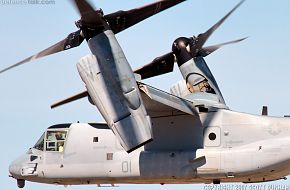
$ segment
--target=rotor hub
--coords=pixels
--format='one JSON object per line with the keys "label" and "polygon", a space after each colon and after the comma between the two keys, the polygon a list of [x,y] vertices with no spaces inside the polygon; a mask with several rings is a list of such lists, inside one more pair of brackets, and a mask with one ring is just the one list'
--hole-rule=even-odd
{"label": "rotor hub", "polygon": [[190,39],[185,37],[181,37],[179,38],[178,38],[173,42],[172,49],[173,52],[176,53],[180,52],[183,49],[187,49],[188,52],[188,48],[187,48],[189,44],[190,40]]}
{"label": "rotor hub", "polygon": [[175,55],[177,60],[177,64],[180,66],[191,59],[192,59],[192,57],[190,51],[190,39],[185,37],[180,37],[175,40],[172,46],[172,50]]}

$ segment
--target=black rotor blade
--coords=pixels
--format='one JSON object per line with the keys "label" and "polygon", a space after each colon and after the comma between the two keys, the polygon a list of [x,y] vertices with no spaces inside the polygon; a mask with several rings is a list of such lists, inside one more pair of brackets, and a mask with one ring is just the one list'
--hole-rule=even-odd
{"label": "black rotor blade", "polygon": [[89,13],[95,12],[95,9],[90,5],[91,4],[87,2],[89,1],[83,0],[74,0],[75,5],[79,12],[82,17],[84,17]]}
{"label": "black rotor blade", "polygon": [[163,0],[142,7],[126,11],[120,11],[106,15],[105,14],[105,19],[106,19],[110,26],[110,27],[115,34],[120,32],[144,20],[156,14],[176,5],[182,2],[187,1],[185,0]]}
{"label": "black rotor blade", "polygon": [[195,56],[203,46],[208,39],[217,28],[233,13],[245,0],[242,0],[227,14],[220,20],[214,25],[204,33],[198,35],[197,39],[196,40],[196,44],[195,42],[194,49],[192,51],[192,55]]}
{"label": "black rotor blade", "polygon": [[175,59],[173,52],[171,52],[156,58],[150,63],[146,65],[141,68],[134,71],[134,73],[140,74],[142,79],[146,79],[152,77],[168,73],[173,71]]}
{"label": "black rotor blade", "polygon": [[249,37],[244,37],[246,38],[243,38],[236,40],[228,42],[215,45],[204,47],[198,52],[199,55],[205,57],[217,50],[222,47],[226,45],[234,44],[242,41],[248,38]]}
{"label": "black rotor blade", "polygon": [[81,16],[81,22],[82,26],[85,26],[89,28],[95,28],[100,26],[103,25],[103,14],[101,10],[95,10],[95,8],[86,0],[74,0],[75,7],[76,7]]}
{"label": "black rotor blade", "polygon": [[83,42],[84,38],[83,38],[80,30],[77,31],[70,34],[69,34],[67,38],[44,50],[19,62],[0,71],[0,74],[9,70],[13,68],[23,64],[37,59],[43,57],[56,53],[73,48],[78,46]]}
{"label": "black rotor blade", "polygon": [[90,95],[88,93],[87,91],[84,91],[80,93],[75,95],[63,100],[56,103],[52,105],[51,104],[51,109],[54,109],[55,108],[71,102],[84,98]]}

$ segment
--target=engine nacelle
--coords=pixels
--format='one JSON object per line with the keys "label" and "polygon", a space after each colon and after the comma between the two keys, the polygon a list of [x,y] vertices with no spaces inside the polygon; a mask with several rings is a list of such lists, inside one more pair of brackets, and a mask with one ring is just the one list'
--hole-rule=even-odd
{"label": "engine nacelle", "polygon": [[119,81],[111,75],[101,69],[96,57],[93,55],[88,55],[80,60],[77,66],[80,75],[85,84],[90,97],[92,101],[97,107],[111,129],[119,140],[121,144],[127,152],[130,152],[152,140],[151,127],[151,122],[150,118],[147,114],[143,104],[137,84],[125,92],[121,86],[123,84],[117,85]]}

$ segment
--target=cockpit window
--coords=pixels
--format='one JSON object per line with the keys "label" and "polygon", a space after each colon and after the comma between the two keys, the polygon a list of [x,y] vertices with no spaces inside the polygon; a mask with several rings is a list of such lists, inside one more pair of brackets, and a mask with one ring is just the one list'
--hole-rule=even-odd
{"label": "cockpit window", "polygon": [[204,92],[209,93],[216,94],[215,91],[210,84],[210,83],[206,78],[206,77],[201,74],[197,73],[191,73],[188,77],[187,82],[187,86],[188,90],[192,93],[200,92]]}
{"label": "cockpit window", "polygon": [[43,152],[44,148],[44,137],[45,133],[43,133],[43,134],[34,146],[35,149],[42,150]]}
{"label": "cockpit window", "polygon": [[58,130],[56,131],[47,131],[46,136],[46,151],[54,151],[63,152],[64,148],[64,146],[67,134],[67,131],[62,130]]}
{"label": "cockpit window", "polygon": [[209,93],[216,94],[214,90],[210,85],[206,79],[202,81],[194,85],[193,85],[189,83],[187,83],[187,86],[188,90],[192,93],[199,92],[204,92]]}

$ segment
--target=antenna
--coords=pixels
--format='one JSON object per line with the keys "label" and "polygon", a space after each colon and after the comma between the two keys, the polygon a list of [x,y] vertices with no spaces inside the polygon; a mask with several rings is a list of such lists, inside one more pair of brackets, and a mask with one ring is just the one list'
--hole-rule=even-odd
{"label": "antenna", "polygon": [[263,106],[262,111],[262,115],[264,116],[268,116],[268,107],[267,106]]}

